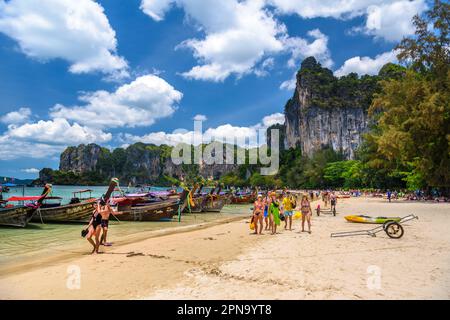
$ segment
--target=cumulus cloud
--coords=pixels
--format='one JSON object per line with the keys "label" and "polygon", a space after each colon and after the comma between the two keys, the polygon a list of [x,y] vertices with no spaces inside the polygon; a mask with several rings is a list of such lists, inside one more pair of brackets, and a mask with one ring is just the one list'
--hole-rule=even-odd
{"label": "cumulus cloud", "polygon": [[18,139],[30,142],[37,142],[55,144],[62,144],[66,145],[71,144],[89,143],[96,142],[103,143],[111,140],[112,136],[110,133],[106,133],[100,130],[81,126],[77,123],[71,124],[65,119],[61,118],[55,118],[57,119],[46,121],[42,120],[35,123],[27,123],[19,126],[11,125],[8,128],[6,135],[13,139],[19,140]]}
{"label": "cumulus cloud", "polygon": [[376,75],[383,66],[388,63],[397,63],[396,51],[391,51],[376,56],[375,58],[365,57],[354,57],[345,61],[344,65],[340,67],[336,72],[335,70],[335,75],[339,77],[346,75],[350,73],[356,73],[359,75]]}
{"label": "cumulus cloud", "polygon": [[200,62],[190,70],[181,74],[188,79],[205,80],[217,82],[223,81],[232,74],[238,77],[254,72],[256,64],[268,54],[279,52],[283,50],[283,44],[279,37],[286,32],[285,26],[274,19],[270,12],[264,9],[265,2],[261,0],[253,1],[221,0],[213,1],[185,0],[165,1],[159,0],[155,1],[142,1],[141,6],[144,12],[157,21],[163,18],[165,13],[170,7],[170,2],[183,8],[189,20],[196,24],[205,35],[203,39],[188,39],[176,48],[186,48],[192,50],[195,58]]}
{"label": "cumulus cloud", "polygon": [[362,31],[367,34],[390,41],[395,42],[402,40],[403,37],[414,34],[415,28],[412,22],[412,18],[417,14],[426,10],[427,6],[425,0],[415,0],[413,1],[405,0],[376,6],[370,6],[367,10],[367,19],[366,24]]}
{"label": "cumulus cloud", "polygon": [[[189,144],[207,143],[214,141],[236,143],[242,147],[254,147],[265,143],[265,130],[270,126],[277,123],[284,123],[284,115],[281,113],[277,113],[263,117],[261,122],[251,126],[234,126],[230,124],[224,124],[214,128],[208,128],[202,132],[202,141],[194,141],[194,131],[190,131],[183,129],[178,129],[171,133],[162,132],[153,132],[142,136],[138,136],[125,133],[119,135],[119,140],[126,145],[137,142],[150,143],[157,145],[164,144],[174,146],[180,143]],[[259,135],[259,130],[262,130],[262,140],[258,139]]]}
{"label": "cumulus cloud", "polygon": [[7,135],[2,135],[0,138],[0,160],[11,160],[23,158],[46,159],[54,157],[60,154],[66,147],[62,145],[54,145],[50,144],[25,141],[18,139],[14,139]]}
{"label": "cumulus cloud", "polygon": [[30,108],[20,108],[19,110],[10,112],[0,117],[0,121],[6,124],[19,124],[27,122],[30,118],[32,112]]}
{"label": "cumulus cloud", "polygon": [[183,94],[175,89],[168,83],[160,77],[153,75],[144,75],[127,84],[120,86],[115,92],[99,91],[83,95],[80,100],[86,104],[79,106],[68,107],[61,105],[57,105],[51,109],[51,116],[54,118],[64,118],[90,127],[103,128],[150,126],[158,119],[170,116],[176,110],[176,105],[181,99]]}
{"label": "cumulus cloud", "polygon": [[390,41],[397,41],[402,39],[402,37],[413,34],[414,29],[411,22],[413,16],[426,10],[426,0],[323,0],[319,1],[313,0],[268,0],[268,3],[275,7],[278,14],[296,14],[303,18],[324,18],[347,19],[362,16],[366,18],[365,25],[354,29],[352,31],[360,32]]}
{"label": "cumulus cloud", "polygon": [[284,124],[285,120],[285,117],[283,113],[274,113],[276,114],[269,115],[264,117],[262,121],[264,127],[269,127],[276,124]]}
{"label": "cumulus cloud", "polygon": [[29,57],[42,61],[53,59],[63,59],[70,63],[70,73],[87,73],[97,71],[104,73],[113,78],[120,78],[128,76],[127,63],[124,58],[117,55],[117,42],[114,29],[112,29],[101,5],[91,0],[12,0],[8,1],[0,0],[0,31],[16,41],[21,51]]}

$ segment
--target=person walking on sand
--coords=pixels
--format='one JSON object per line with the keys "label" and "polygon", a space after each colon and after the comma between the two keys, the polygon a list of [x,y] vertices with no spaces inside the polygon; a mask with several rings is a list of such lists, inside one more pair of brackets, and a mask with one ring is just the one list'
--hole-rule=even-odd
{"label": "person walking on sand", "polygon": [[387,198],[389,202],[391,202],[391,198],[392,194],[390,190],[387,190]]}
{"label": "person walking on sand", "polygon": [[272,192],[271,195],[271,202],[269,208],[269,212],[272,222],[271,226],[272,228],[272,232],[271,234],[273,235],[277,233],[277,226],[279,226],[281,222],[280,217],[280,211],[279,213],[280,208],[280,204],[276,196],[276,192]]}
{"label": "person walking on sand", "polygon": [[263,226],[264,203],[261,194],[260,193],[257,197],[257,199],[254,204],[253,215],[253,221],[255,225],[255,230],[254,234],[258,234],[258,224],[259,226],[259,234],[262,234]]}
{"label": "person walking on sand", "polygon": [[282,202],[283,209],[283,213],[285,217],[285,229],[286,231],[289,224],[289,230],[292,230],[292,224],[293,210],[295,206],[293,197],[291,195],[289,191],[288,191]]}
{"label": "person walking on sand", "polygon": [[331,211],[336,210],[337,198],[337,197],[334,191],[333,191],[330,196],[330,202],[331,208],[330,206]]}
{"label": "person walking on sand", "polygon": [[308,233],[311,233],[311,219],[312,211],[310,201],[309,201],[307,196],[305,195],[303,195],[301,202],[302,223],[302,232],[304,232],[304,228],[305,220],[307,221],[308,225]]}
{"label": "person walking on sand", "polygon": [[269,208],[271,199],[270,198],[269,194],[267,194],[264,199],[264,213],[265,231],[268,231],[271,226],[272,221],[269,214]]}
{"label": "person walking on sand", "polygon": [[100,245],[109,246],[111,246],[111,244],[107,242],[107,237],[109,222],[109,218],[113,210],[112,209],[109,204],[105,200],[103,195],[99,203],[100,204],[100,208],[98,209],[102,218],[101,221],[102,236],[101,238]]}
{"label": "person walking on sand", "polygon": [[[100,245],[100,241],[101,225],[102,217],[99,211],[99,207],[100,205],[101,204],[97,203],[93,212],[93,214],[90,220],[87,228],[88,232],[86,236],[87,241],[93,246],[93,249],[91,253],[92,254],[98,253],[98,250]],[[95,241],[92,239],[95,235]]]}

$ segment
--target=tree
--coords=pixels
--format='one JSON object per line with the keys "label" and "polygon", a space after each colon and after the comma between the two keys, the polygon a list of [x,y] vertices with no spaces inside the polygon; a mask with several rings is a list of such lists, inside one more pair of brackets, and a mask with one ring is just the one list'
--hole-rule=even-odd
{"label": "tree", "polygon": [[392,173],[400,175],[412,187],[437,187],[448,188],[450,183],[450,63],[448,31],[449,27],[449,4],[439,1],[435,1],[434,7],[426,13],[424,18],[417,16],[413,20],[416,27],[415,37],[404,39],[398,47],[399,52],[398,59],[409,67],[402,78],[381,81],[382,91],[376,96],[368,112],[376,123],[376,129],[371,132],[368,137],[369,143],[376,153],[370,160],[372,165],[377,163],[379,167],[389,168]]}

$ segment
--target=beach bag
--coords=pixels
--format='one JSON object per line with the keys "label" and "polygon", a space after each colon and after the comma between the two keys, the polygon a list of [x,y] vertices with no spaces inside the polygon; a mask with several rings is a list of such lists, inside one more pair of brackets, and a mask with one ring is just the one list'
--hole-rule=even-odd
{"label": "beach bag", "polygon": [[88,229],[83,229],[81,232],[82,239],[83,238],[85,238],[88,233]]}
{"label": "beach bag", "polygon": [[285,218],[284,214],[280,214],[280,219],[281,221],[285,221]]}
{"label": "beach bag", "polygon": [[254,217],[252,217],[250,223],[250,230],[254,230],[255,228]]}

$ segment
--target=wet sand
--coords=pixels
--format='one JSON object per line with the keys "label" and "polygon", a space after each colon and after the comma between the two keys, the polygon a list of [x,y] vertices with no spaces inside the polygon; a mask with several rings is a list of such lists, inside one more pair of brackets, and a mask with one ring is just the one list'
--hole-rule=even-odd
{"label": "wet sand", "polygon": [[[294,231],[280,230],[280,234],[255,236],[250,234],[248,219],[224,222],[199,229],[185,230],[105,249],[105,253],[96,256],[84,255],[61,261],[48,262],[41,266],[0,273],[0,299],[249,299],[450,299],[450,204],[397,202],[388,203],[384,199],[339,199],[337,218],[329,215],[314,216],[312,234],[299,232],[300,222],[294,219]],[[343,238],[330,238],[330,232],[367,229],[370,225],[352,224],[345,221],[342,216],[349,214],[363,214],[391,216],[403,216],[411,213],[418,215],[420,219],[405,224],[405,235],[400,240],[390,239],[382,232],[374,238],[366,236]]]}

